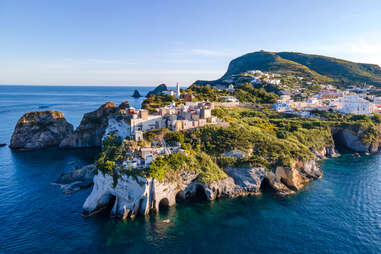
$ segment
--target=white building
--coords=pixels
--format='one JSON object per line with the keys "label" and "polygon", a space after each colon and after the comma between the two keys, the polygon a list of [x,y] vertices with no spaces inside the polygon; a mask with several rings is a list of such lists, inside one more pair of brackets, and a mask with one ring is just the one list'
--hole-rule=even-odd
{"label": "white building", "polygon": [[281,80],[275,79],[264,79],[264,82],[268,84],[277,85],[277,86],[281,84]]}
{"label": "white building", "polygon": [[176,94],[176,92],[172,90],[168,90],[161,92],[165,95],[175,96]]}
{"label": "white building", "polygon": [[290,104],[286,102],[281,102],[281,101],[279,102],[274,104],[274,110],[278,112],[289,112],[293,111],[293,109]]}
{"label": "white building", "polygon": [[239,100],[233,96],[225,96],[224,98],[226,102],[239,102]]}
{"label": "white building", "polygon": [[346,94],[348,95],[344,95],[342,102],[342,107],[340,111],[343,113],[348,114],[363,114],[367,115],[373,113],[374,111],[374,104],[366,100],[360,98],[359,95],[355,94]]}

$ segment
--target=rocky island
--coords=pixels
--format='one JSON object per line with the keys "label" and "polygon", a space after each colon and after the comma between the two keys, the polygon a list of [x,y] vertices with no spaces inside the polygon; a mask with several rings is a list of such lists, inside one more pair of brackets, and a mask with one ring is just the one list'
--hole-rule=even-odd
{"label": "rocky island", "polygon": [[56,111],[40,111],[36,112],[30,112],[23,115],[17,123],[10,142],[9,148],[21,150],[36,150],[59,145],[64,138],[73,133],[73,126],[69,123],[66,120],[63,113]]}
{"label": "rocky island", "polygon": [[139,91],[135,89],[133,94],[132,97],[135,98],[139,98],[143,96],[141,95],[140,95]]}
{"label": "rocky island", "polygon": [[[42,148],[55,145],[65,149],[101,146],[102,150],[92,169],[63,175],[58,180],[62,183],[73,182],[77,176],[83,182],[78,186],[90,186],[89,177],[93,177],[93,189],[83,205],[84,215],[90,215],[107,207],[111,208],[111,214],[126,219],[171,206],[182,200],[213,200],[217,198],[260,194],[263,186],[267,186],[280,195],[289,195],[301,190],[308,182],[322,177],[323,173],[317,164],[318,160],[338,156],[338,150],[346,149],[351,152],[364,153],[374,153],[379,150],[381,138],[381,117],[374,110],[370,101],[353,96],[351,90],[338,89],[319,82],[330,82],[338,87],[337,81],[330,72],[324,77],[314,71],[308,71],[299,63],[282,60],[291,55],[261,52],[232,61],[226,74],[218,81],[199,81],[183,91],[171,91],[163,84],[148,94],[140,110],[130,107],[128,101],[117,106],[111,102],[107,102],[95,111],[85,114],[78,128],[74,131],[59,112],[54,113],[32,112],[22,117],[16,127],[11,140],[11,148]],[[361,66],[374,72],[377,79],[377,67]],[[276,65],[280,73],[267,72],[269,67],[273,72]],[[351,95],[350,100],[346,100],[347,93]],[[250,68],[263,68],[254,71]],[[355,107],[349,103],[362,106]]]}

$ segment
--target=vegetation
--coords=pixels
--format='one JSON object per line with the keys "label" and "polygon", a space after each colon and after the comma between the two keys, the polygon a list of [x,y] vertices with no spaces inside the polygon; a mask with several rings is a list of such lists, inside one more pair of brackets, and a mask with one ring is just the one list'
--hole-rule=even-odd
{"label": "vegetation", "polygon": [[117,165],[118,164],[122,163],[125,158],[126,152],[122,144],[122,141],[120,137],[113,135],[109,135],[103,142],[102,152],[98,158],[95,163],[97,170],[102,172],[104,174],[108,174],[113,176],[114,182],[114,186],[116,186],[118,176]]}
{"label": "vegetation", "polygon": [[227,90],[215,89],[208,85],[204,86],[194,84],[187,89],[186,92],[193,94],[196,101],[207,101],[205,100],[212,101],[221,102],[225,101],[224,96],[233,96],[240,100],[240,102],[247,103],[263,104],[264,103],[274,103],[279,97],[278,95],[272,92],[267,92],[263,87],[259,88],[255,88],[251,83],[247,83],[241,86],[236,87],[234,92],[230,92]]}
{"label": "vegetation", "polygon": [[202,182],[208,183],[222,179],[228,176],[224,172],[216,163],[212,161],[211,157],[204,153],[200,151],[186,154],[182,153],[174,153],[167,156],[160,157],[154,160],[146,171],[146,175],[149,177],[152,177],[160,181],[164,180],[171,181],[175,181],[179,178],[179,173],[185,171],[193,173],[198,173],[198,180]]}
{"label": "vegetation", "polygon": [[169,105],[173,101],[179,103],[177,102],[181,102],[178,99],[170,95],[152,94],[148,98],[144,100],[142,104],[142,108],[145,109],[149,110],[151,112],[156,112],[156,109]]}

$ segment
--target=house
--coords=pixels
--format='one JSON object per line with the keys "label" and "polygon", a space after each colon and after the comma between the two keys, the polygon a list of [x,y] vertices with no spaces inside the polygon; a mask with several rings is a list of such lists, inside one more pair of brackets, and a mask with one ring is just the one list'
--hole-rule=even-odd
{"label": "house", "polygon": [[140,130],[136,130],[135,132],[134,139],[135,137],[135,141],[142,141],[143,139],[143,132]]}
{"label": "house", "polygon": [[176,92],[172,90],[168,90],[161,92],[165,95],[175,96],[176,94]]}
{"label": "house", "polygon": [[200,114],[200,118],[202,119],[206,119],[211,117],[211,108],[203,107],[202,109],[201,107]]}
{"label": "house", "polygon": [[186,102],[190,102],[194,99],[193,98],[192,94],[181,94],[181,97],[179,98],[181,98]]}
{"label": "house", "polygon": [[239,100],[233,96],[225,96],[224,98],[226,102],[239,102]]}
{"label": "house", "polygon": [[228,88],[229,93],[230,92],[234,92],[235,91],[234,86],[233,84],[230,84]]}

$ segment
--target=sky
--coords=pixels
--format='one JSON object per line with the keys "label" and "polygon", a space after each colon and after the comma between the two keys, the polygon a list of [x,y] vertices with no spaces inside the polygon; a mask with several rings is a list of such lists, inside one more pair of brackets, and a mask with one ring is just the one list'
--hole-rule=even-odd
{"label": "sky", "polygon": [[377,0],[321,0],[317,1],[293,0],[269,0],[265,1],[245,0],[194,0],[190,1],[154,0],[143,0],[137,1],[119,0],[0,0],[0,84],[47,85],[112,85],[149,86],[165,83],[173,87],[177,82],[186,87],[196,80],[213,80],[222,76],[231,60],[244,54],[260,50],[273,51],[292,51],[330,56],[358,62],[372,63],[381,65],[381,1]]}

